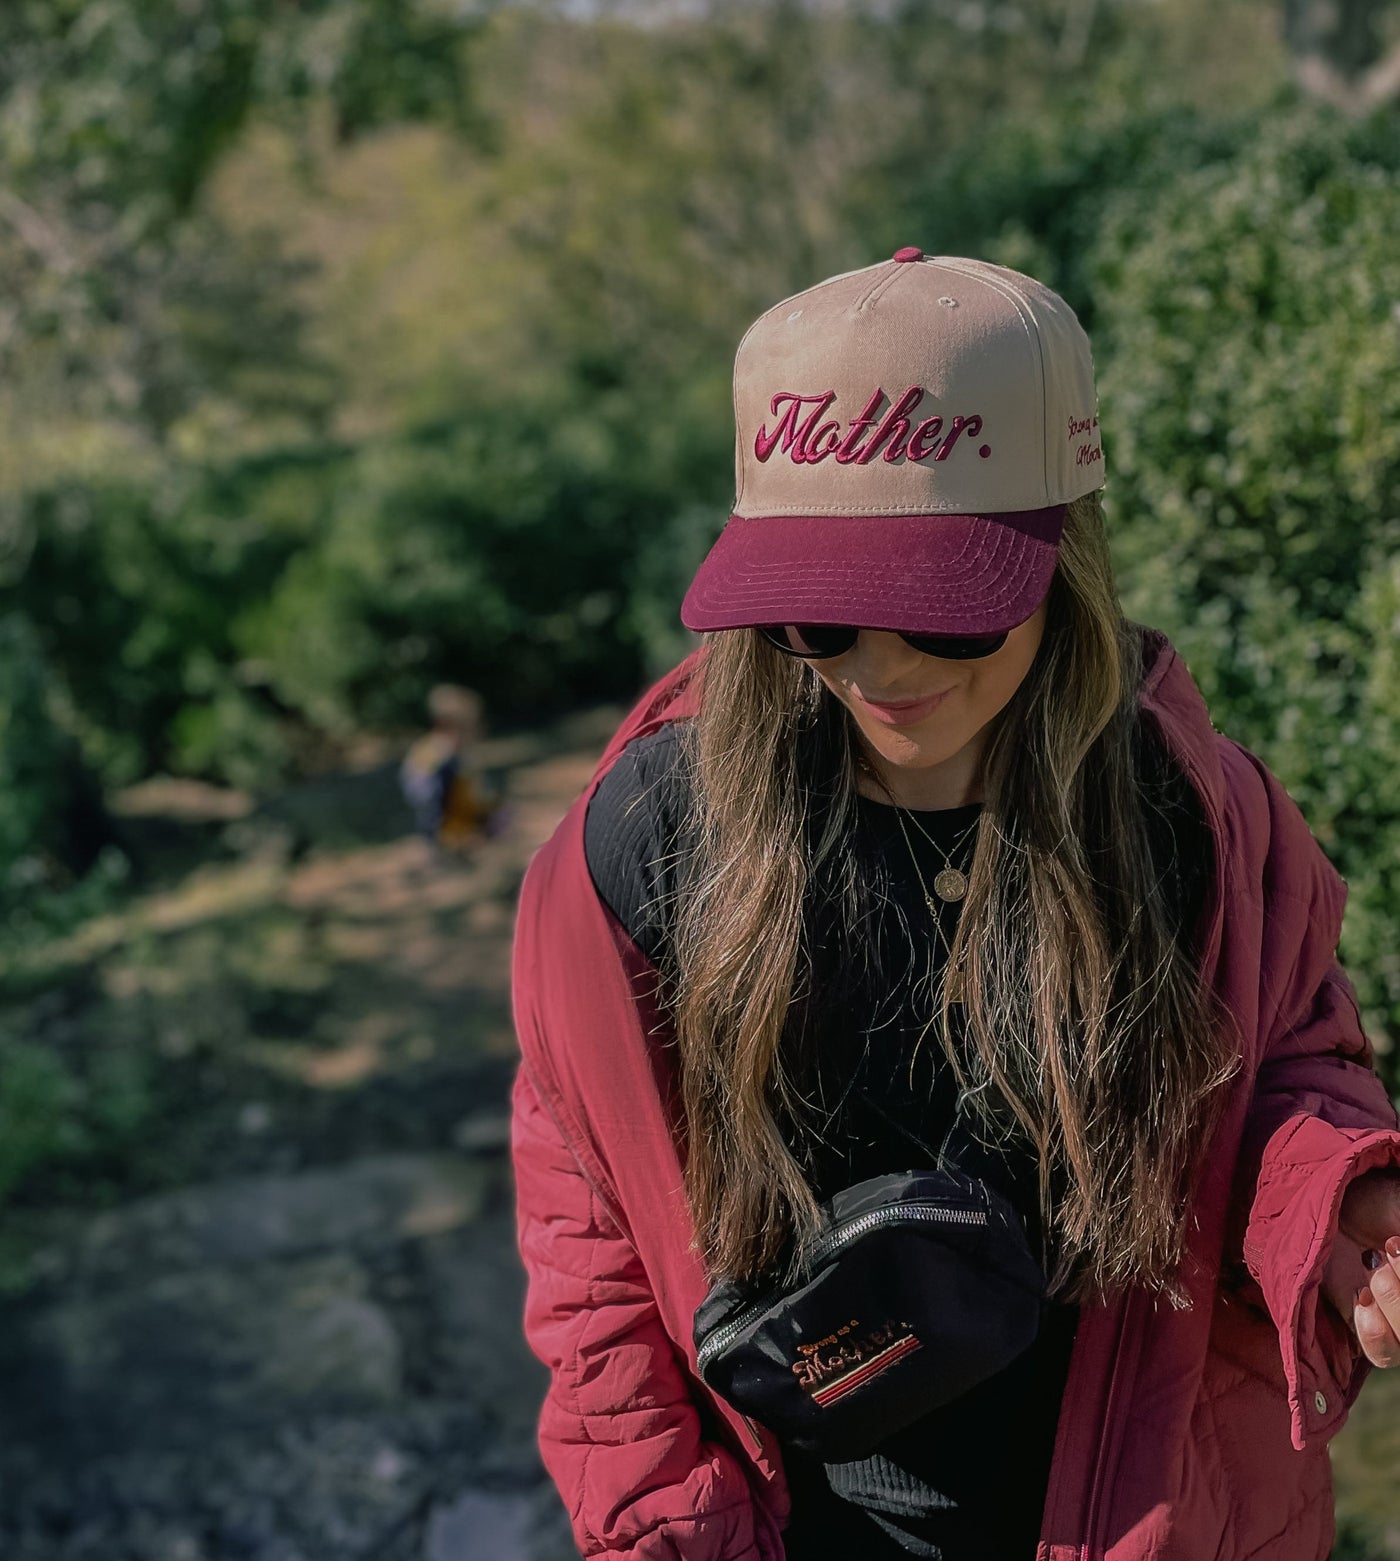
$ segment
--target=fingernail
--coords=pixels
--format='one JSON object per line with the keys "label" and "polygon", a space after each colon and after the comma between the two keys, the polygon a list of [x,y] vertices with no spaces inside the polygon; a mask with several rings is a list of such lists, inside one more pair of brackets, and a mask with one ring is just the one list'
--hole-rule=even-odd
{"label": "fingernail", "polygon": [[1363,1307],[1370,1307],[1373,1303],[1373,1296],[1369,1286],[1362,1286],[1357,1295],[1357,1305]]}
{"label": "fingernail", "polygon": [[1400,1259],[1400,1237],[1393,1236],[1386,1241],[1386,1251],[1391,1259]]}
{"label": "fingernail", "polygon": [[1385,1260],[1381,1252],[1375,1249],[1366,1249],[1362,1254],[1362,1260],[1366,1268],[1373,1270],[1378,1269]]}

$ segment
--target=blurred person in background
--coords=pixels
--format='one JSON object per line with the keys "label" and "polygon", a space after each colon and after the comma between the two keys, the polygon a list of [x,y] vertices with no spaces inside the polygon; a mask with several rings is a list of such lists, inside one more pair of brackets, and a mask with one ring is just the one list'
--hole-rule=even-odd
{"label": "blurred person in background", "polygon": [[430,691],[426,704],[433,726],[413,743],[400,765],[400,789],[413,812],[417,831],[441,858],[467,849],[484,835],[498,834],[507,817],[498,788],[490,784],[477,762],[476,750],[485,732],[484,703],[478,691],[458,685],[440,683]]}
{"label": "blurred person in background", "polygon": [[[527,1340],[551,1373],[538,1438],[583,1554],[724,1561],[917,1555],[965,1561],[1324,1560],[1335,1537],[1328,1449],[1371,1367],[1400,1365],[1400,1130],[1336,952],[1347,889],[1282,786],[1258,757],[1216,729],[1186,665],[1161,632],[1122,615],[1099,501],[1105,468],[1088,340],[1063,299],[1019,272],[911,248],[775,304],[744,335],[735,365],[737,502],[681,607],[703,643],[639,699],[554,835],[532,860],[520,894],[512,985],[522,1057],[514,1089],[513,1145]],[[1033,1342],[979,1380],[908,1415],[868,1456],[822,1457],[702,1364],[701,1317],[728,1285],[774,1315],[794,1301],[837,1196],[952,1149],[1012,1209],[1043,1268],[1044,1298]],[[813,1425],[949,1350],[944,1320],[916,1315],[897,1361],[849,1351]],[[970,1302],[991,1328],[1008,1298],[991,1269]]]}

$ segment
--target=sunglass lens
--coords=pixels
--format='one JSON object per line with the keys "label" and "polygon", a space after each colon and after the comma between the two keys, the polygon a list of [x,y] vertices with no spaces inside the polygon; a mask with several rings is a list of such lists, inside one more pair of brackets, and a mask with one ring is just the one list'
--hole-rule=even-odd
{"label": "sunglass lens", "polygon": [[[781,650],[793,655],[817,659],[834,657],[845,653],[854,645],[860,629],[850,626],[834,625],[788,624],[763,626],[759,632]],[[906,633],[902,636],[910,645],[926,654],[944,659],[968,660],[990,656],[1000,649],[1008,637],[1006,630],[992,635],[964,636]]]}
{"label": "sunglass lens", "polygon": [[764,627],[761,632],[779,648],[795,655],[820,658],[842,654],[854,644],[858,630],[847,626],[789,624]]}
{"label": "sunglass lens", "polygon": [[995,634],[975,636],[946,636],[910,634],[905,636],[910,644],[927,654],[944,659],[977,659],[992,655],[1007,641],[1007,632],[1003,631]]}

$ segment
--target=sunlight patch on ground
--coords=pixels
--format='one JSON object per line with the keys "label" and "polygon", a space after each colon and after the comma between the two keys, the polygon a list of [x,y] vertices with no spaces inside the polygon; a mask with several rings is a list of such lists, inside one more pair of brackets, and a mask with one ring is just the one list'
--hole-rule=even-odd
{"label": "sunlight patch on ground", "polygon": [[403,1034],[404,1016],[388,1010],[365,1014],[343,1023],[344,1037],[340,1044],[328,1046],[289,1041],[250,1041],[243,1050],[282,1075],[317,1088],[339,1089],[362,1084],[391,1065],[395,1039]]}

